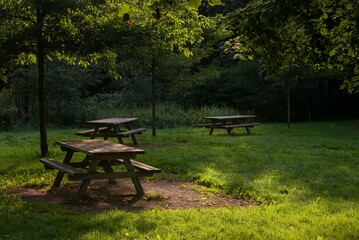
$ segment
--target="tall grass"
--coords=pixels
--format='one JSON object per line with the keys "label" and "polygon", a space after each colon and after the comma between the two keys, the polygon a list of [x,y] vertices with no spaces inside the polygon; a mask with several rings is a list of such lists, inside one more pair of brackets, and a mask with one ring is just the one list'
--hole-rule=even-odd
{"label": "tall grass", "polygon": [[[194,209],[182,210],[156,210],[132,213],[115,210],[99,214],[80,214],[65,210],[53,203],[28,203],[14,196],[6,194],[6,189],[16,186],[36,186],[52,183],[54,176],[52,172],[46,172],[38,160],[38,134],[34,131],[0,133],[0,231],[0,239],[359,239],[359,121],[340,122],[296,123],[289,130],[285,124],[274,124],[266,123],[254,128],[251,135],[247,136],[243,129],[235,129],[232,136],[228,136],[224,130],[217,130],[209,137],[207,129],[189,128],[159,129],[157,137],[152,137],[149,132],[138,136],[139,144],[150,143],[157,147],[146,148],[146,153],[137,157],[140,161],[162,168],[163,172],[158,177],[176,176],[183,179],[193,180],[201,184],[215,188],[232,196],[243,197],[262,204],[247,208]],[[73,134],[77,129],[50,129],[49,134],[49,143],[58,140],[78,138]],[[52,156],[59,160],[65,157],[58,147],[51,144],[50,151]]]}
{"label": "tall grass", "polygon": [[[156,119],[157,127],[162,129],[167,128],[172,128],[190,126],[196,125],[203,120],[203,116],[245,114],[245,112],[240,112],[240,110],[223,106],[208,106],[200,108],[193,108],[186,109],[174,103],[165,102],[156,104]],[[109,99],[93,105],[91,103],[86,115],[88,119],[97,119],[111,117],[139,117],[139,125],[147,127],[150,127],[152,123],[152,110],[150,106],[137,106],[118,103],[117,105],[110,99]]]}

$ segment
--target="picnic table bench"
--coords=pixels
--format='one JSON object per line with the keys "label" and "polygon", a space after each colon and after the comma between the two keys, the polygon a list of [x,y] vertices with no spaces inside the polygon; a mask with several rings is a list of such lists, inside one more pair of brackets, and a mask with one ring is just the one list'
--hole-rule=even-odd
{"label": "picnic table bench", "polygon": [[[110,183],[116,183],[115,179],[120,178],[131,178],[137,192],[140,196],[145,193],[140,182],[139,177],[148,177],[161,171],[161,169],[134,160],[137,154],[144,154],[143,150],[104,140],[78,140],[74,141],[62,141],[56,142],[66,154],[63,163],[50,158],[43,158],[39,161],[44,164],[45,168],[49,170],[54,169],[58,171],[57,175],[53,184],[54,189],[55,188],[59,187],[64,176],[65,173],[71,181],[81,180],[82,182],[78,194],[81,196],[85,195],[86,190],[91,180],[98,179],[108,179]],[[86,155],[82,161],[72,161],[74,153],[81,153]],[[124,165],[127,171],[122,171],[114,169],[113,166]]]}
{"label": "picnic table bench", "polygon": [[212,135],[214,129],[226,129],[228,134],[232,134],[231,133],[234,128],[245,128],[248,135],[250,134],[250,129],[256,126],[260,125],[260,123],[255,123],[251,121],[257,116],[253,115],[236,115],[232,116],[214,116],[204,117],[204,119],[208,122],[197,125],[200,127],[204,127],[210,129],[209,135]]}
{"label": "picnic table bench", "polygon": [[87,121],[85,123],[93,126],[93,129],[79,131],[75,134],[82,136],[89,137],[94,140],[96,137],[100,137],[106,140],[110,137],[115,137],[118,139],[119,143],[123,144],[123,138],[131,137],[133,144],[137,146],[137,141],[135,135],[137,134],[141,134],[146,131],[146,128],[133,128],[132,124],[139,120],[136,118],[106,118],[108,119],[103,119]]}

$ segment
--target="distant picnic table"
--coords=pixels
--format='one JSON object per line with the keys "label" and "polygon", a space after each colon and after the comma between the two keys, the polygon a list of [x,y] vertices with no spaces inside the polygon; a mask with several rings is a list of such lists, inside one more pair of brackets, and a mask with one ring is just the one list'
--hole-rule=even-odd
{"label": "distant picnic table", "polygon": [[206,123],[199,124],[198,126],[208,128],[210,129],[209,135],[212,135],[214,129],[226,129],[229,136],[231,133],[234,128],[245,128],[248,135],[250,134],[250,128],[252,128],[255,126],[259,125],[259,123],[254,123],[253,120],[257,117],[254,115],[235,115],[231,116],[208,116],[203,118],[206,120]]}
{"label": "distant picnic table", "polygon": [[[131,178],[137,192],[141,196],[144,192],[139,177],[153,176],[153,174],[161,171],[161,169],[133,160],[137,154],[143,154],[144,150],[105,140],[98,140],[85,140],[63,141],[56,142],[66,154],[62,162],[49,158],[43,158],[39,160],[44,164],[46,169],[56,169],[58,172],[53,185],[55,188],[59,187],[64,176],[64,174],[68,174],[69,180],[82,180],[82,183],[78,192],[78,195],[83,196],[91,180],[100,179],[108,179],[110,183],[116,183],[114,179],[121,178]],[[75,153],[85,155],[82,161],[74,161],[73,157]],[[119,169],[115,171],[114,166],[118,166],[123,164],[127,170],[126,171]]]}
{"label": "distant picnic table", "polygon": [[118,139],[119,143],[123,144],[123,139],[130,136],[134,145],[137,145],[137,141],[135,135],[137,134],[141,134],[146,131],[146,128],[133,128],[133,124],[137,122],[139,118],[105,118],[107,119],[102,119],[87,121],[85,123],[92,126],[94,128],[92,129],[76,132],[77,135],[89,137],[93,139],[100,137],[106,140],[110,137],[115,137]]}

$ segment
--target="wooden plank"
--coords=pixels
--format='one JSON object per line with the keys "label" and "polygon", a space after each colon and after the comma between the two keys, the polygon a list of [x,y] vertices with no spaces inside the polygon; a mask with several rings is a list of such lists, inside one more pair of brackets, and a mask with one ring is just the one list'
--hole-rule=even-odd
{"label": "wooden plank", "polygon": [[46,166],[51,167],[48,169],[56,169],[60,171],[61,172],[68,174],[69,176],[73,176],[81,174],[85,174],[84,173],[83,171],[79,169],[64,163],[56,161],[56,160],[53,159],[43,158],[39,160]]}
{"label": "wooden plank", "polygon": [[[124,137],[126,136],[121,136],[121,134],[120,134],[112,131],[107,133],[105,132],[101,132],[94,134],[95,133],[80,134],[76,133],[76,135],[79,135],[87,137],[108,137],[106,138],[111,137]],[[128,137],[127,135],[126,137]]]}
{"label": "wooden plank", "polygon": [[214,116],[204,117],[204,119],[213,120],[217,120],[222,121],[227,120],[244,119],[254,118],[257,116],[253,115],[236,115],[232,116]]}
{"label": "wooden plank", "polygon": [[131,162],[135,168],[147,171],[156,172],[161,172],[161,169],[145,164],[134,160],[131,160]]}
{"label": "wooden plank", "polygon": [[[161,172],[161,169],[155,167],[139,162],[132,159],[131,158],[131,162],[134,168],[140,170],[151,172]],[[124,161],[121,159],[117,159],[116,161],[121,164],[124,164]]]}
{"label": "wooden plank", "polygon": [[146,128],[135,128],[137,129],[132,129],[130,130],[117,133],[120,136],[128,136],[134,134],[141,134],[146,131]]}
{"label": "wooden plank", "polygon": [[234,128],[245,127],[245,128],[249,127],[253,127],[261,124],[257,123],[246,123],[244,124],[240,124],[226,125],[220,126],[226,129],[227,128]]}
{"label": "wooden plank", "polygon": [[204,123],[196,125],[199,127],[204,127],[209,128],[213,126],[220,125],[223,123],[218,123],[220,122],[216,123],[212,124],[214,123]]}
{"label": "wooden plank", "polygon": [[[90,136],[94,133],[94,129],[88,129],[90,130],[85,130],[76,132],[75,134],[77,135],[86,136]],[[107,130],[109,128],[105,127],[102,127],[98,129],[98,132],[103,132]]]}
{"label": "wooden plank", "polygon": [[79,140],[65,141],[61,141],[55,142],[61,146],[64,151],[68,151],[69,149],[73,151],[81,152],[91,156],[93,160],[94,158],[98,159],[100,158],[105,159],[109,159],[113,158],[118,159],[114,157],[122,154],[129,155],[140,154],[144,153],[144,150],[139,149],[132,147],[109,141],[103,140],[96,140],[90,139],[92,140]]}
{"label": "wooden plank", "polygon": [[73,181],[82,180],[104,179],[109,179],[128,178],[148,177],[153,176],[154,172],[148,171],[128,171],[126,172],[118,172],[100,173],[96,172],[92,173],[79,174],[72,176],[69,175],[69,180]]}
{"label": "wooden plank", "polygon": [[205,127],[208,128],[214,129],[212,128],[219,129],[224,129],[237,128],[241,127],[250,128],[261,124],[257,123],[248,123],[246,124],[235,124],[231,125],[233,124],[227,125],[217,125],[213,126],[213,125],[211,126]]}
{"label": "wooden plank", "polygon": [[87,124],[96,125],[100,125],[113,126],[123,124],[132,123],[137,121],[139,119],[137,118],[109,118],[105,119],[102,119],[86,121]]}

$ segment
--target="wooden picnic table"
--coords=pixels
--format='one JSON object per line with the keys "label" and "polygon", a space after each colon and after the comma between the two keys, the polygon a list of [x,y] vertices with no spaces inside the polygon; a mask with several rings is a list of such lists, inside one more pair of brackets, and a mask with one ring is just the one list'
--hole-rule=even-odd
{"label": "wooden picnic table", "polygon": [[124,144],[122,139],[130,136],[134,145],[137,145],[137,141],[135,135],[136,134],[141,134],[146,131],[146,128],[133,128],[133,124],[137,122],[139,118],[106,118],[108,119],[103,119],[87,121],[84,123],[91,125],[93,129],[76,132],[77,135],[85,136],[94,139],[97,137],[102,137],[105,141],[110,137],[115,137],[118,139],[119,143]]}
{"label": "wooden picnic table", "polygon": [[214,129],[226,129],[229,136],[231,133],[234,128],[241,128],[241,127],[245,128],[248,135],[250,134],[250,128],[252,128],[255,126],[259,125],[259,123],[255,123],[251,122],[257,117],[254,115],[235,115],[231,116],[212,116],[204,117],[204,119],[208,122],[203,124],[199,124],[199,126],[203,127],[210,128],[209,136],[213,134]]}
{"label": "wooden picnic table", "polygon": [[[56,169],[58,172],[53,185],[55,188],[59,187],[64,176],[64,174],[68,174],[69,180],[83,180],[78,193],[81,196],[85,195],[86,190],[91,180],[96,179],[108,179],[110,183],[116,183],[115,179],[120,178],[131,178],[137,192],[140,196],[145,193],[140,182],[139,177],[143,177],[152,176],[153,174],[161,171],[161,169],[134,160],[137,154],[143,154],[144,150],[139,149],[113,142],[104,140],[76,140],[74,141],[62,141],[56,142],[66,154],[62,163],[61,162],[48,158],[44,158],[40,160],[44,165],[46,169]],[[74,161],[73,157],[75,153],[80,153],[85,156],[82,161]],[[114,170],[113,166],[125,165],[126,170],[119,168]]]}

